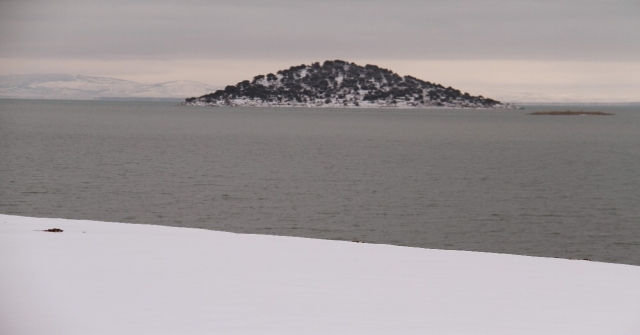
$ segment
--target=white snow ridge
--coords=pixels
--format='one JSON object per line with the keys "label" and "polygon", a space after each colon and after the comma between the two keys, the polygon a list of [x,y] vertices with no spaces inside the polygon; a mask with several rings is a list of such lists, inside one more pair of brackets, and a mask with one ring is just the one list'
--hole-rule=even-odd
{"label": "white snow ridge", "polygon": [[[286,237],[237,234],[204,230],[104,222],[45,219],[0,215],[0,333],[13,335],[188,334],[486,334],[552,334],[565,335],[640,334],[640,267],[575,260],[555,259],[472,252],[438,250]],[[47,232],[56,227],[62,232]]]}

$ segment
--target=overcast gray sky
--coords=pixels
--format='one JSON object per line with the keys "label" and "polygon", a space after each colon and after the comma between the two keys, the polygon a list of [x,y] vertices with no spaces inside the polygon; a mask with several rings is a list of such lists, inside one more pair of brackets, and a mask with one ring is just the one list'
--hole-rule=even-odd
{"label": "overcast gray sky", "polygon": [[327,1],[284,0],[276,1],[146,1],[0,0],[0,74],[63,73],[108,76],[144,82],[158,82],[176,80],[194,80],[216,85],[224,85],[294,65],[329,59],[341,59],[361,64],[374,63],[398,72],[456,87],[471,93],[500,98],[523,97],[561,100],[640,101],[640,1],[636,0],[525,0],[445,0],[423,1],[406,0],[386,1],[333,0]]}

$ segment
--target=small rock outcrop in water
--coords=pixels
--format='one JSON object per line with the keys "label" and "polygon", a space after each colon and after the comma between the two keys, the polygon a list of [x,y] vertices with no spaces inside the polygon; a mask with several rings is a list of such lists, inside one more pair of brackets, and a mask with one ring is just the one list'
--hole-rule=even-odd
{"label": "small rock outcrop in water", "polygon": [[615,115],[611,113],[602,112],[596,111],[598,112],[577,111],[545,111],[543,112],[535,112],[528,114],[531,115],[566,115],[570,116],[575,115]]}
{"label": "small rock outcrop in water", "polygon": [[480,96],[473,96],[455,89],[408,76],[402,77],[392,71],[373,65],[362,66],[339,60],[295,66],[275,73],[255,76],[252,80],[247,80],[206,95],[186,99],[183,105],[202,106],[286,107],[355,107],[374,108],[385,107],[408,108],[514,108],[514,106]]}

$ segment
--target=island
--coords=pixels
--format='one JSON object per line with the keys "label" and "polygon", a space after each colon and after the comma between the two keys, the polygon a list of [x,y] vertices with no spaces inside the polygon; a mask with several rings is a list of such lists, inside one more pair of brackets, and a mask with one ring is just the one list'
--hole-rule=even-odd
{"label": "island", "polygon": [[36,334],[59,335],[78,334],[159,335],[192,334],[511,334],[638,334],[640,302],[640,267],[591,261],[521,256],[478,252],[413,248],[388,245],[224,232],[139,224],[24,217],[0,214],[0,267],[2,328],[4,334]]}
{"label": "island", "polygon": [[362,66],[340,60],[317,62],[308,65],[304,64],[264,75],[257,75],[251,80],[245,80],[203,96],[187,98],[183,104],[189,106],[270,107],[313,107],[336,108],[499,108],[513,109],[513,105],[481,96],[474,96],[453,88],[421,80],[411,76],[401,76],[389,70],[373,65]]}

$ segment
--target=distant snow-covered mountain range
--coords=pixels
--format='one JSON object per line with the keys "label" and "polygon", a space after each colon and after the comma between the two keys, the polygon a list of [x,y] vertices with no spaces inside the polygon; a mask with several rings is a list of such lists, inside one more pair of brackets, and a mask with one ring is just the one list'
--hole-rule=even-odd
{"label": "distant snow-covered mountain range", "polygon": [[37,99],[76,99],[80,100],[103,99],[115,99],[119,98],[130,99],[183,99],[190,96],[206,94],[215,91],[218,87],[194,81],[176,81],[154,84],[144,84],[131,81],[113,78],[78,75],[6,75],[0,76],[0,98]]}

